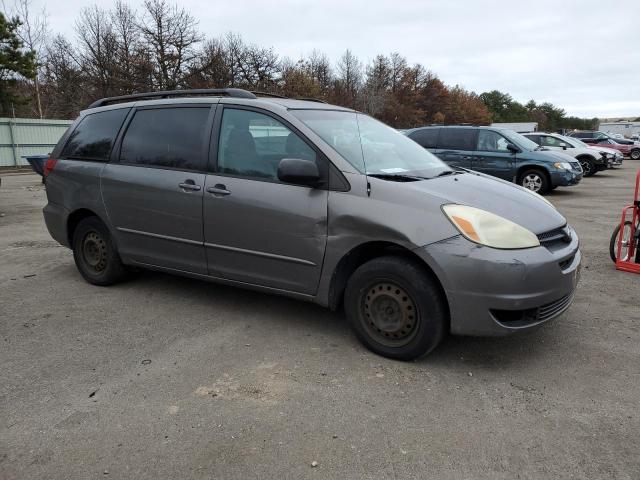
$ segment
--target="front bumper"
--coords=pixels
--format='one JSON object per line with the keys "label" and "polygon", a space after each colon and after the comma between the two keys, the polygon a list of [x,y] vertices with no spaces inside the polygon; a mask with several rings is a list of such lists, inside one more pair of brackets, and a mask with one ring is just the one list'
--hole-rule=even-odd
{"label": "front bumper", "polygon": [[562,240],[540,247],[518,250],[499,250],[475,244],[459,236],[420,248],[415,251],[434,271],[440,280],[446,293],[450,312],[450,330],[453,335],[501,336],[535,327],[558,316],[570,306],[579,278],[581,259],[578,237],[573,230],[567,227],[571,233],[570,241],[566,243]]}
{"label": "front bumper", "polygon": [[552,186],[568,186],[577,185],[582,179],[584,173],[580,170],[560,170],[558,171],[550,172],[551,182]]}
{"label": "front bumper", "polygon": [[616,155],[611,159],[611,163],[610,167],[612,167],[621,166],[623,163],[623,155]]}

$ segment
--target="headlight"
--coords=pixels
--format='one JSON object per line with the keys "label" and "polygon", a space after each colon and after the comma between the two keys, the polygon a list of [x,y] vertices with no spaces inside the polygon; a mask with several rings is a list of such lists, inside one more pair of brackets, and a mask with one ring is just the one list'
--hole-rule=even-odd
{"label": "headlight", "polygon": [[571,170],[572,168],[569,162],[559,162],[558,163],[554,163],[554,165],[557,169],[564,170]]}
{"label": "headlight", "polygon": [[445,214],[464,237],[473,242],[499,249],[519,249],[536,247],[540,245],[537,236],[528,230],[502,217],[480,209],[463,205],[449,204],[442,207]]}
{"label": "headlight", "polygon": [[606,158],[610,159],[614,158],[614,155],[611,153],[606,153]]}

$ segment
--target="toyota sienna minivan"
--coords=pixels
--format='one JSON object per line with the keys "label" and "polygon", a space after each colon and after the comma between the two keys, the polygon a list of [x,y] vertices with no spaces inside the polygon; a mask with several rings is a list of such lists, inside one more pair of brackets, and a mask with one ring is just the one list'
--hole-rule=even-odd
{"label": "toyota sienna minivan", "polygon": [[422,127],[404,131],[403,133],[451,166],[466,168],[517,183],[539,194],[543,194],[559,186],[570,186],[578,184],[582,178],[583,174],[580,164],[576,159],[564,153],[552,151],[543,147],[512,130],[495,127],[439,126],[437,127]]}
{"label": "toyota sienna minivan", "polygon": [[570,306],[578,280],[581,260],[578,237],[562,215],[542,197],[519,186],[472,172],[456,171],[404,135],[360,112],[324,103],[255,95],[237,88],[146,93],[99,100],[83,111],[58,143],[46,165],[46,224],[53,238],[72,249],[79,273],[91,284],[106,286],[121,280],[131,267],[150,269],[293,297],[344,311],[359,340],[376,353],[398,359],[412,359],[433,350],[447,333],[466,335],[503,335],[530,329],[557,317]]}

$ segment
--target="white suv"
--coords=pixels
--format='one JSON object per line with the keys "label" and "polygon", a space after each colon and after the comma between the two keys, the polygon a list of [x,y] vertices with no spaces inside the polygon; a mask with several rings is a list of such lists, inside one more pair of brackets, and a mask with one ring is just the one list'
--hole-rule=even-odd
{"label": "white suv", "polygon": [[616,159],[614,154],[610,152],[606,152],[600,148],[594,148],[586,144],[575,138],[563,136],[558,134],[537,132],[523,134],[531,140],[543,147],[553,150],[561,150],[565,153],[577,159],[580,163],[586,177],[592,176],[600,170],[604,170],[610,167]]}

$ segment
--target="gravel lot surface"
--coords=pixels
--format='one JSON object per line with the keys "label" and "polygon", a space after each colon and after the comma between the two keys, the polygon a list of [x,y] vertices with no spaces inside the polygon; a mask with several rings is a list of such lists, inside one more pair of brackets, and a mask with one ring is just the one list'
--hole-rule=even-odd
{"label": "gravel lot surface", "polygon": [[549,326],[525,335],[496,339],[450,337],[428,357],[408,364],[377,357],[359,345],[340,315],[298,301],[156,273],[139,273],[120,285],[104,289],[86,284],[77,272],[70,251],[57,245],[47,234],[41,212],[46,195],[36,175],[0,175],[0,479],[114,478],[135,479],[182,478],[350,478],[549,479],[553,478],[640,479],[640,276],[615,271],[608,254],[609,237],[623,206],[632,200],[634,174],[640,162],[626,161],[624,167],[585,179],[576,187],[560,189],[548,196],[580,234],[584,256],[582,279],[572,308]]}

